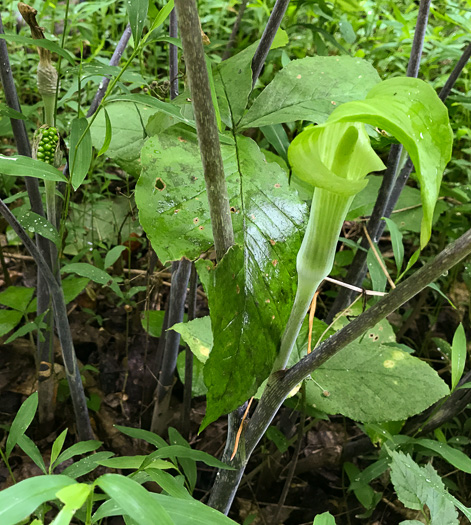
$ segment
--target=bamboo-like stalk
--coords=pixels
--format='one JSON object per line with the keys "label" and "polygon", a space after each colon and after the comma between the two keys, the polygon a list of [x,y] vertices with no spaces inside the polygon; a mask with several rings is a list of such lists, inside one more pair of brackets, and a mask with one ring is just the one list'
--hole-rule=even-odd
{"label": "bamboo-like stalk", "polygon": [[290,0],[277,0],[268,21],[253,59],[252,64],[252,69],[253,77],[252,86],[255,86],[257,80],[260,74],[276,34],[280,26],[285,13],[288,7]]}
{"label": "bamboo-like stalk", "polygon": [[[165,430],[162,416],[168,412],[170,401],[170,395],[176,368],[180,339],[181,337],[179,333],[173,330],[169,330],[166,336],[165,348],[156,391],[154,409],[151,424],[151,431],[159,434]],[[185,301],[192,263],[188,259],[184,259],[173,263],[172,272],[172,285],[170,290],[168,324],[170,328],[175,324],[183,321]]]}
{"label": "bamboo-like stalk", "polygon": [[222,258],[230,246],[234,245],[234,237],[226,182],[224,172],[216,118],[212,100],[203,47],[198,13],[195,0],[175,0],[175,4],[185,60],[187,76],[189,83],[194,112],[208,198],[212,228],[216,252],[218,260]]}
{"label": "bamboo-like stalk", "polygon": [[[184,387],[183,406],[181,419],[182,435],[188,440],[190,436],[190,419],[192,392],[193,372],[193,354],[189,346],[186,344],[185,355],[185,376]],[[194,263],[192,264],[190,278],[188,296],[188,322],[196,318],[196,301],[197,293],[198,277]]]}
{"label": "bamboo-like stalk", "polygon": [[85,396],[68,321],[66,306],[62,289],[44,258],[22,227],[0,198],[0,213],[6,220],[18,236],[34,259],[47,284],[52,300],[57,329],[59,338],[72,401],[74,409],[78,435],[80,440],[86,440],[93,439],[93,433],[91,428]]}
{"label": "bamboo-like stalk", "polygon": [[248,2],[248,0],[242,0],[242,1],[239,7],[239,11],[237,16],[228,42],[225,49],[222,57],[222,61],[228,59],[231,55],[232,50],[235,44],[239,30],[240,24]]}
{"label": "bamboo-like stalk", "polygon": [[[38,408],[39,422],[46,425],[50,423],[54,416],[54,388],[53,379],[50,375],[53,361],[52,346],[52,337],[54,322],[53,316],[50,311],[44,319],[47,329],[43,332],[44,340],[37,336],[37,363],[41,374],[41,367],[45,368],[42,378],[38,385],[39,403]],[[0,43],[0,77],[4,90],[6,105],[20,113],[21,109],[11,69],[6,41],[1,38]],[[23,120],[11,119],[13,134],[17,147],[18,154],[28,157],[32,156],[31,147]],[[43,217],[45,216],[37,179],[25,176],[24,180],[32,211]],[[38,268],[37,275],[37,315],[41,315],[50,308],[51,301],[46,283]],[[52,268],[52,243],[47,239],[37,234],[36,242],[39,252]],[[3,22],[0,14],[0,33],[4,35]]]}

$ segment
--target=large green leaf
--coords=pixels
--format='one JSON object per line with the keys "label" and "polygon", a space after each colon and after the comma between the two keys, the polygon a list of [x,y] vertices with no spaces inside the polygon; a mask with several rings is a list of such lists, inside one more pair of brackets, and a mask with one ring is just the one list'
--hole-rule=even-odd
{"label": "large green leaf", "polygon": [[[211,508],[196,500],[177,498],[161,494],[151,494],[154,499],[166,510],[173,520],[174,525],[237,525],[234,521],[230,519],[223,514]],[[123,512],[119,506],[118,502],[112,501],[108,501],[101,505],[97,512],[93,516],[92,523],[96,523],[100,519],[109,516],[121,515]]]}
{"label": "large green leaf", "polygon": [[230,127],[237,124],[241,118],[247,105],[249,96],[252,90],[252,71],[251,66],[253,57],[257,48],[258,42],[255,43],[232,57],[220,63],[213,73],[215,88],[222,121]]}
{"label": "large green leaf", "polygon": [[[199,268],[205,278],[208,290],[214,340],[214,346],[205,368],[205,380],[209,389],[208,399],[209,413],[206,423],[231,410],[253,394],[270,371],[293,300],[296,283],[295,259],[302,239],[304,221],[307,216],[307,208],[290,188],[284,171],[277,163],[267,163],[257,144],[245,137],[238,137],[236,146],[222,145],[222,152],[236,240],[240,247],[233,248],[216,270],[212,271],[211,264],[202,263]],[[184,130],[172,129],[147,141],[142,153],[143,170],[136,188],[136,197],[141,223],[161,260],[177,260],[184,256],[194,259],[213,244],[203,173],[195,135]]]}
{"label": "large green leaf", "polygon": [[[148,139],[142,151],[142,172],[136,187],[135,195],[141,223],[161,261],[179,260],[183,257],[194,259],[212,246],[213,242],[203,171],[195,134],[185,129],[173,128],[160,135]],[[235,146],[225,145],[221,147],[235,232],[237,242],[244,243],[244,231],[272,228],[274,237],[270,236],[271,230],[265,233],[265,242],[272,240],[276,242],[280,234],[284,239],[283,228],[290,227],[291,215],[299,226],[303,221],[307,210],[289,187],[285,173],[277,164],[267,162],[254,142],[244,137],[238,137],[239,151],[237,156]],[[271,211],[280,214],[275,223],[266,216],[265,202]],[[246,194],[244,215],[241,208],[241,193]],[[244,175],[241,179],[240,169]]]}
{"label": "large green leaf", "polygon": [[[112,133],[111,140],[106,155],[111,158],[124,170],[131,175],[136,176],[140,173],[140,151],[143,145],[146,136],[144,127],[149,117],[155,113],[156,109],[138,102],[122,101],[118,101],[107,104],[106,108],[109,119],[111,123]],[[105,112],[100,112],[94,121],[90,129],[91,133],[92,143],[95,148],[100,149],[106,136],[107,125]],[[144,97],[148,100],[152,97]]]}
{"label": "large green leaf", "polygon": [[353,122],[358,121],[380,127],[396,137],[404,146],[412,159],[421,187],[423,210],[421,237],[421,247],[425,246],[430,238],[435,204],[438,198],[443,171],[451,156],[453,135],[449,122],[447,109],[440,100],[432,87],[419,79],[402,77],[390,79],[379,84],[369,91],[366,100],[347,103],[338,108],[329,118],[329,122]]}
{"label": "large green leaf", "polygon": [[25,312],[33,297],[35,290],[34,288],[28,288],[20,286],[10,286],[0,293],[0,304],[14,309],[23,312]]}
{"label": "large green leaf", "polygon": [[140,525],[155,525],[157,517],[160,525],[173,525],[174,523],[166,511],[141,485],[129,478],[116,474],[106,474],[97,479],[95,483],[113,499],[122,509],[123,513],[130,516]]}
{"label": "large green leaf", "polygon": [[53,476],[46,475],[28,478],[0,492],[0,523],[3,525],[15,525],[29,516],[38,506],[47,501],[56,499],[56,493],[61,489],[76,483],[75,480],[63,475],[55,475]]}
{"label": "large green leaf", "polygon": [[[232,128],[239,122],[246,108],[251,91],[253,78],[252,73],[252,60],[259,44],[259,40],[237,54],[219,64],[215,69],[213,74],[215,91],[221,118],[224,123]],[[279,29],[270,48],[273,49],[285,46],[288,42],[288,36],[284,30]]]}
{"label": "large green leaf", "polygon": [[258,127],[299,120],[308,120],[313,122],[322,123],[337,106],[348,101],[363,99],[371,88],[381,80],[375,69],[367,62],[358,58],[344,57],[308,57],[290,62],[285,68],[276,75],[274,79],[259,96],[240,122],[239,129]]}
{"label": "large green leaf", "polygon": [[367,423],[403,420],[424,410],[438,400],[449,394],[449,388],[431,367],[424,362],[396,348],[384,345],[365,336],[362,340],[357,340],[343,349],[312,374],[313,381],[307,381],[307,403],[330,414],[340,413],[354,420]]}

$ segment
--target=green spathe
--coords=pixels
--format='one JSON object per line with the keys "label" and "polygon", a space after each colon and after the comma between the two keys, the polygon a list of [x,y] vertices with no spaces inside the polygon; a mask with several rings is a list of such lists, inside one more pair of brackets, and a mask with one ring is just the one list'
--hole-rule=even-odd
{"label": "green spathe", "polygon": [[368,173],[384,169],[384,165],[372,149],[363,124],[355,123],[336,123],[309,128],[300,134],[293,142],[288,151],[288,158],[293,170],[299,178],[315,186],[308,225],[297,258],[298,286],[292,311],[281,342],[280,351],[273,368],[274,371],[285,367],[292,349],[313,296],[321,282],[331,271],[338,239],[343,222],[354,197],[367,183],[364,179]]}
{"label": "green spathe", "polygon": [[366,186],[367,182],[364,178],[370,172],[384,170],[385,166],[373,150],[363,124],[355,123],[336,123],[307,128],[294,139],[288,151],[288,159],[293,170],[299,178],[315,187],[320,188],[346,196],[353,196]]}
{"label": "green spathe", "polygon": [[365,100],[345,103],[336,109],[330,116],[326,124],[337,122],[361,122],[380,127],[398,139],[404,146],[413,161],[417,176],[420,183],[423,209],[423,216],[421,232],[421,249],[425,246],[430,239],[434,208],[438,197],[444,169],[451,157],[453,134],[449,121],[447,109],[432,87],[423,81],[415,78],[396,77],[382,82],[371,89]]}

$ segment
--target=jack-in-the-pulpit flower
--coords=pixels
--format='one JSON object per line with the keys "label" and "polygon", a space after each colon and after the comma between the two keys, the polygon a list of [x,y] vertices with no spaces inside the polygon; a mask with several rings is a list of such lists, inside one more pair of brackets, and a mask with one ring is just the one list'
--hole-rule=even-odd
{"label": "jack-in-the-pulpit flower", "polygon": [[365,176],[369,173],[385,169],[384,165],[372,148],[364,124],[353,122],[327,124],[308,128],[295,138],[288,150],[288,158],[294,173],[301,179],[314,187],[310,216],[305,235],[297,257],[298,286],[293,309],[281,342],[280,354],[275,362],[273,370],[284,368],[299,331],[315,292],[322,281],[330,272],[333,265],[337,243],[342,226],[354,196],[366,186]]}

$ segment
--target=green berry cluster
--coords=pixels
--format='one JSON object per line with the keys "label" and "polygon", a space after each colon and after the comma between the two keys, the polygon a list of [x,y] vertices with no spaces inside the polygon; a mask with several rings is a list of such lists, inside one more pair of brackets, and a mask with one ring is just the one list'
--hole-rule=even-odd
{"label": "green berry cluster", "polygon": [[55,153],[58,141],[57,129],[54,127],[50,127],[42,131],[41,129],[41,134],[40,139],[37,150],[37,159],[45,162],[52,165],[54,164]]}

